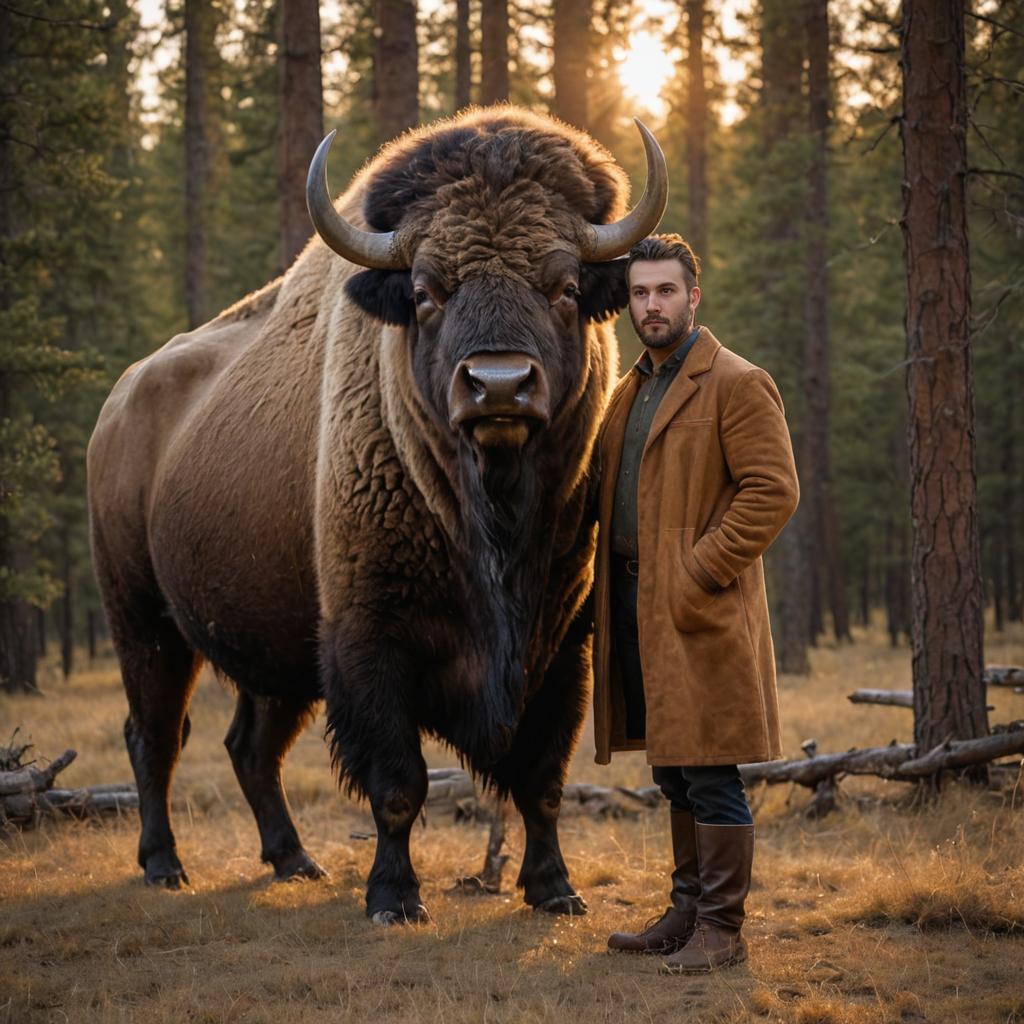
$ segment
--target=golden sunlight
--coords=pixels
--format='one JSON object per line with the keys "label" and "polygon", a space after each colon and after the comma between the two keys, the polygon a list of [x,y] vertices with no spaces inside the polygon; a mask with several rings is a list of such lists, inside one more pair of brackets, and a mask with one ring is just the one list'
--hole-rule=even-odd
{"label": "golden sunlight", "polygon": [[642,30],[633,33],[630,38],[630,47],[616,52],[615,57],[620,61],[618,72],[625,92],[654,115],[661,116],[665,111],[665,101],[660,94],[675,70],[676,61],[662,39],[648,31]]}

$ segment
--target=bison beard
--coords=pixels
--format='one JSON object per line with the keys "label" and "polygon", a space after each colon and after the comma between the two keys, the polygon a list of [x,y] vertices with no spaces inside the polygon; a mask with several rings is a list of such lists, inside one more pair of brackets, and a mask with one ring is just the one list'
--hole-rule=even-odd
{"label": "bison beard", "polygon": [[[382,924],[424,917],[408,839],[428,790],[421,738],[427,732],[450,744],[475,772],[515,801],[527,835],[519,878],[527,905],[556,912],[583,912],[558,846],[557,821],[561,790],[586,703],[591,638],[581,610],[590,582],[595,529],[588,515],[589,461],[617,362],[609,317],[625,304],[623,268],[610,261],[655,228],[665,207],[667,170],[654,138],[644,135],[651,187],[625,216],[626,178],[607,152],[581,132],[511,106],[412,131],[381,152],[335,205],[324,182],[325,145],[314,159],[308,196],[320,241],[313,241],[283,278],[127,370],[104,407],[89,449],[90,525],[95,567],[130,706],[124,732],[140,795],[139,861],[150,884],[187,885],[169,818],[171,778],[188,730],[188,703],[203,659],[237,684],[237,708],[225,745],[260,832],[262,856],[279,878],[318,878],[323,872],[303,848],[282,789],[281,762],[319,700],[325,698],[333,758],[348,789],[368,798],[377,827],[377,849],[365,896],[367,913]],[[509,372],[511,359],[529,365],[525,377]]]}
{"label": "bison beard", "polygon": [[480,653],[486,670],[480,687],[486,713],[475,721],[479,730],[472,740],[472,749],[481,752],[480,767],[486,769],[509,751],[528,691],[522,654],[531,650],[531,635],[535,627],[540,595],[535,580],[547,577],[550,546],[536,543],[541,507],[535,460],[517,448],[490,447],[485,451],[462,435],[458,452],[459,480],[465,498],[464,519],[467,557],[458,561],[468,591],[484,599],[469,604],[473,617],[471,635],[485,640]]}

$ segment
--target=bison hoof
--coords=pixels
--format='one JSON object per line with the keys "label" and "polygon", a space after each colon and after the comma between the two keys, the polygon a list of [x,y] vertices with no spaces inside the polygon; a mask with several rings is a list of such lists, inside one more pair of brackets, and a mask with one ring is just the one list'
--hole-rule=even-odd
{"label": "bison hoof", "polygon": [[154,855],[148,858],[145,869],[145,884],[174,890],[178,890],[189,884],[188,876],[174,853],[167,855]]}
{"label": "bison hoof", "polygon": [[419,903],[412,911],[398,910],[382,910],[371,914],[371,920],[375,925],[387,927],[413,923],[426,923],[430,921],[430,916],[425,906]]}
{"label": "bison hoof", "polygon": [[275,881],[293,881],[318,880],[327,877],[327,872],[302,849],[275,864]]}
{"label": "bison hoof", "polygon": [[554,914],[560,914],[572,916],[584,916],[587,912],[587,905],[583,898],[577,894],[552,897],[536,905],[534,910]]}

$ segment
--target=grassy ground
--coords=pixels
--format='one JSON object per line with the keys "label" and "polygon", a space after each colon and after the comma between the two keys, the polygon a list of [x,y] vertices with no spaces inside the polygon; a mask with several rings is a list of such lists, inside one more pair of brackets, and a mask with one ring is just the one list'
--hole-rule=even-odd
{"label": "grassy ground", "polygon": [[[381,931],[363,916],[363,883],[373,855],[369,813],[335,793],[319,720],[303,736],[288,761],[287,786],[306,845],[331,874],[327,883],[274,885],[259,860],[256,832],[221,745],[231,714],[231,695],[208,677],[193,701],[193,730],[175,784],[176,834],[193,887],[179,894],[145,888],[135,861],[137,821],[66,822],[0,838],[0,1022],[291,1022],[388,1020],[397,1022],[664,1021],[922,1024],[926,1022],[1024,1023],[1024,788],[1011,778],[999,792],[950,788],[936,806],[914,811],[905,805],[906,786],[847,779],[840,811],[817,823],[801,817],[808,791],[783,787],[752,793],[759,835],[747,930],[752,960],[744,966],[704,979],[658,976],[658,960],[606,954],[606,935],[661,912],[669,869],[666,813],[610,822],[564,817],[563,848],[575,883],[591,905],[588,916],[569,920],[530,913],[515,892],[496,897],[460,897],[447,892],[454,878],[480,867],[487,829],[432,820],[416,832],[414,854],[433,924]],[[787,752],[799,757],[799,742],[813,736],[823,752],[910,738],[909,710],[848,705],[843,696],[858,686],[909,688],[909,656],[872,632],[846,647],[816,650],[810,678],[781,680]],[[45,699],[0,697],[0,743],[18,723],[45,755],[76,747],[79,760],[60,777],[69,786],[131,778],[120,730],[125,702],[111,662],[64,683],[44,677]],[[648,784],[642,755],[617,756],[610,769],[593,765],[591,737],[585,735],[573,765],[573,780],[609,784]],[[1024,663],[1024,630],[988,637],[988,663]],[[1024,696],[993,689],[993,723],[1024,717]],[[431,766],[455,763],[450,753],[432,747]],[[513,858],[522,851],[520,834],[509,834]]]}

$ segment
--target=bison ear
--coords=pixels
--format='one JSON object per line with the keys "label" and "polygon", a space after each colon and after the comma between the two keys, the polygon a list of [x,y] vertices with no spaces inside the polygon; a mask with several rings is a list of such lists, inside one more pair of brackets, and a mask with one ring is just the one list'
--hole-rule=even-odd
{"label": "bison ear", "polygon": [[345,286],[346,294],[367,314],[388,324],[405,327],[411,322],[413,314],[411,273],[407,270],[398,271],[370,269],[360,272],[349,279]]}
{"label": "bison ear", "polygon": [[614,316],[628,304],[628,289],[626,281],[626,257],[605,262],[585,263],[581,266],[580,288],[581,292],[580,309],[585,319],[602,322]]}

